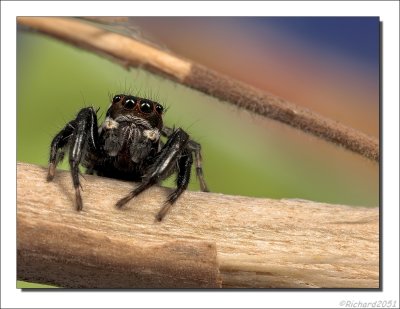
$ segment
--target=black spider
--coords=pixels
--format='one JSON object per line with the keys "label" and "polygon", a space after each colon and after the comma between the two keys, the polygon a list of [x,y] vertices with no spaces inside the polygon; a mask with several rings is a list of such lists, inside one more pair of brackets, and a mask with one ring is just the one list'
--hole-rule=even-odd
{"label": "black spider", "polygon": [[[91,107],[81,109],[74,120],[71,121],[52,139],[47,180],[51,181],[54,177],[56,166],[63,158],[66,150],[69,149],[69,160],[75,193],[77,211],[82,209],[82,200],[80,192],[79,169],[80,164],[87,168],[85,173],[132,181],[141,181],[140,185],[115,204],[120,208],[143,191],[165,179],[173,173],[177,173],[176,183],[177,187],[168,197],[168,198],[156,217],[160,222],[171,206],[179,197],[187,187],[189,182],[193,157],[196,165],[196,172],[202,191],[208,191],[203,175],[201,161],[200,144],[190,140],[189,135],[180,128],[174,129],[163,126],[162,114],[164,109],[159,103],[146,99],[124,94],[113,96],[111,105],[107,111],[105,120],[102,125],[98,128],[96,111]],[[165,144],[160,139],[161,135],[168,138]]]}

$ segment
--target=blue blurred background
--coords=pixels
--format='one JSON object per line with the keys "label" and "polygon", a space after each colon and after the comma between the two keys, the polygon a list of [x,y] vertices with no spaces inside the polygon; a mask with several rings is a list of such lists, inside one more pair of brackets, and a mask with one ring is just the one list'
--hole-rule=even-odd
{"label": "blue blurred background", "polygon": [[[90,105],[99,107],[104,116],[112,94],[127,91],[157,99],[169,107],[165,117],[167,126],[181,126],[202,144],[205,176],[211,191],[229,194],[274,198],[300,198],[323,202],[360,206],[377,207],[379,203],[379,165],[341,148],[274,121],[259,117],[180,85],[138,69],[125,70],[117,64],[93,54],[36,33],[25,32],[19,28],[17,42],[17,160],[47,166],[50,139],[83,107]],[[123,32],[221,72],[378,138],[379,132],[379,19],[375,17],[302,18],[254,17],[131,17],[126,21],[108,26],[111,30]],[[200,190],[194,176],[189,189]],[[164,185],[171,186],[174,182],[169,180]],[[68,169],[64,162],[61,168]]]}

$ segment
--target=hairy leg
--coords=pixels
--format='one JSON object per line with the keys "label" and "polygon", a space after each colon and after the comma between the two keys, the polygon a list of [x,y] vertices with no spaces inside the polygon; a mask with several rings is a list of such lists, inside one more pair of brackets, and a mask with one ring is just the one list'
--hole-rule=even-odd
{"label": "hairy leg", "polygon": [[79,169],[79,165],[87,150],[96,152],[98,148],[98,135],[97,118],[96,113],[92,107],[81,109],[76,118],[68,123],[54,138],[51,145],[49,164],[49,169],[47,178],[50,182],[54,176],[56,166],[64,154],[64,147],[69,146],[69,162],[71,169],[71,174],[75,191],[76,206],[77,210],[82,210],[82,200],[80,192]]}
{"label": "hairy leg", "polygon": [[196,175],[200,183],[200,187],[203,192],[209,192],[209,190],[205,181],[202,165],[201,146],[200,144],[194,141],[190,140],[188,144],[188,148],[194,152],[195,161],[196,167]]}
{"label": "hairy leg", "polygon": [[63,149],[67,144],[73,134],[75,121],[73,120],[68,123],[53,139],[51,143],[49,163],[47,178],[48,181],[52,181],[54,177],[57,164],[64,158],[64,153]]}
{"label": "hairy leg", "polygon": [[[196,168],[196,175],[199,181],[201,190],[204,192],[209,192],[209,190],[205,181],[202,165],[201,146],[200,144],[192,140],[189,140],[188,144],[188,148],[193,152],[194,152],[194,157]],[[174,131],[174,129],[167,127],[164,126],[161,132],[163,136],[169,137]]]}
{"label": "hairy leg", "polygon": [[133,198],[148,188],[169,176],[176,167],[177,162],[182,153],[186,148],[187,144],[189,140],[189,136],[182,129],[178,129],[173,132],[166,143],[161,150],[159,154],[155,159],[153,164],[151,164],[147,173],[143,176],[142,183],[125,197],[118,201],[116,205],[119,209],[123,206]]}
{"label": "hairy leg", "polygon": [[193,162],[192,155],[190,151],[186,151],[178,158],[178,173],[176,181],[177,186],[176,190],[171,193],[168,197],[166,202],[157,215],[156,218],[159,221],[161,221],[167,213],[171,207],[177,200],[182,193],[187,189],[190,179],[191,169]]}
{"label": "hairy leg", "polygon": [[80,190],[81,186],[79,178],[79,165],[86,152],[91,149],[94,151],[98,148],[98,135],[97,118],[95,110],[89,107],[81,110],[78,114],[75,120],[76,125],[71,139],[69,151],[69,161],[71,170],[71,174],[75,191],[76,207],[78,211],[82,210],[83,205]]}

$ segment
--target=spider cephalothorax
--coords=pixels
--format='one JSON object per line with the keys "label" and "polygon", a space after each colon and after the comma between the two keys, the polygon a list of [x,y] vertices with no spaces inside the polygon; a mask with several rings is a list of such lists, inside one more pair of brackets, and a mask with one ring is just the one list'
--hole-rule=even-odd
{"label": "spider cephalothorax", "polygon": [[[124,94],[114,96],[103,123],[98,128],[96,111],[91,107],[81,109],[74,120],[70,121],[54,138],[51,145],[48,174],[47,178],[50,182],[54,176],[56,166],[63,159],[65,151],[69,151],[69,160],[74,187],[77,211],[82,209],[82,200],[80,192],[79,165],[86,167],[86,173],[126,180],[141,181],[140,185],[116,203],[116,207],[121,207],[134,197],[153,185],[158,183],[175,172],[177,173],[176,183],[177,187],[168,197],[164,206],[157,215],[157,220],[162,220],[169,208],[178,198],[188,186],[193,158],[196,164],[196,173],[199,179],[202,191],[208,191],[202,172],[201,161],[200,144],[190,140],[189,135],[180,128],[174,129],[163,126],[163,107],[159,103],[146,99]],[[160,136],[168,137],[165,144],[161,141]]]}

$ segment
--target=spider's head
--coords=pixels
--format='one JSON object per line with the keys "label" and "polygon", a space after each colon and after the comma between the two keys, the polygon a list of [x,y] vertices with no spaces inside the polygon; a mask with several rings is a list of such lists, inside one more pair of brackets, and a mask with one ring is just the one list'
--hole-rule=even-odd
{"label": "spider's head", "polygon": [[107,116],[115,119],[120,116],[133,116],[138,117],[145,120],[154,128],[162,129],[163,125],[162,117],[164,109],[162,105],[156,102],[147,99],[124,94],[118,94],[113,97],[111,104],[107,112]]}

